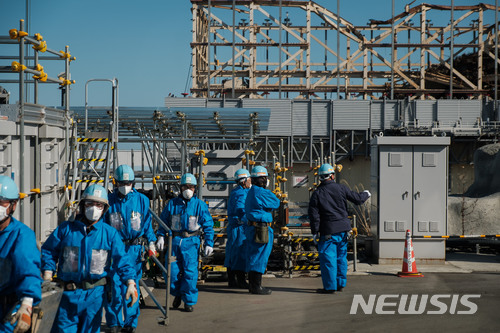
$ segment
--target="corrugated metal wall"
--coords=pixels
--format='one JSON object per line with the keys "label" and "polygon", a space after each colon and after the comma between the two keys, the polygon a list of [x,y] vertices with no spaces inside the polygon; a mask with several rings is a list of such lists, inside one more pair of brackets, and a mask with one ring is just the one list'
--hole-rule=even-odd
{"label": "corrugated metal wall", "polygon": [[432,126],[433,122],[438,120],[438,119],[436,108],[437,104],[436,101],[430,101],[424,100],[422,101],[418,101],[418,103],[415,103],[415,119],[412,120],[410,114],[410,121],[418,120],[419,125],[424,126]]}
{"label": "corrugated metal wall", "polygon": [[264,100],[252,99],[242,99],[242,108],[269,108],[272,110],[270,116],[269,126],[267,130],[260,133],[261,135],[266,136],[291,136],[291,125],[292,104],[291,100],[276,100],[268,99]]}
{"label": "corrugated metal wall", "polygon": [[440,126],[454,126],[460,119],[462,126],[474,126],[480,116],[485,123],[489,117],[492,122],[494,117],[493,102],[486,103],[480,100],[434,100],[395,101],[333,100],[283,100],[271,99],[211,100],[192,98],[165,98],[166,107],[220,107],[267,108],[271,109],[269,128],[260,134],[264,136],[310,136],[310,129],[313,136],[329,136],[331,130],[364,130],[369,129],[376,131],[390,129],[397,121],[403,121],[407,124],[417,121],[419,126],[429,127],[439,121]]}
{"label": "corrugated metal wall", "polygon": [[330,128],[331,126],[330,105],[331,105],[329,101],[325,101],[321,100],[320,101],[312,100],[312,111],[313,109],[312,118],[312,131],[313,135],[318,136],[329,136],[331,132]]}
{"label": "corrugated metal wall", "polygon": [[309,123],[310,105],[310,101],[292,101],[292,132],[294,136],[309,136]]}
{"label": "corrugated metal wall", "polygon": [[332,101],[333,105],[333,130],[366,130],[370,124],[370,101],[355,101],[338,100]]}

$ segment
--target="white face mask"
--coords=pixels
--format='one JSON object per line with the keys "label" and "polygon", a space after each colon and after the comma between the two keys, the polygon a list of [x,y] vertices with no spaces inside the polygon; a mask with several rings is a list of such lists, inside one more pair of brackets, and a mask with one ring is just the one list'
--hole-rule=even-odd
{"label": "white face mask", "polygon": [[182,194],[185,199],[189,200],[193,197],[194,193],[195,192],[189,189],[187,189],[183,191]]}
{"label": "white face mask", "polygon": [[6,207],[2,206],[0,206],[0,222],[4,221],[9,215],[7,213],[7,209],[9,208],[10,204]]}
{"label": "white face mask", "polygon": [[125,196],[129,193],[130,193],[132,189],[132,185],[128,186],[119,186],[118,189],[121,194]]}
{"label": "white face mask", "polygon": [[85,215],[88,220],[93,222],[99,220],[102,215],[103,211],[103,209],[101,209],[95,206],[85,207]]}
{"label": "white face mask", "polygon": [[270,181],[271,180],[267,179],[266,188],[269,187]]}

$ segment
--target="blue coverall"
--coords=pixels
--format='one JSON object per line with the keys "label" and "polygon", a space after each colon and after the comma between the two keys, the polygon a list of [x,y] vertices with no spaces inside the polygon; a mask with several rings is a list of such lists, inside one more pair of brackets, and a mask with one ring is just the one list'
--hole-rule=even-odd
{"label": "blue coverall", "polygon": [[227,239],[225,251],[225,259],[224,266],[234,271],[245,271],[246,267],[246,239],[245,232],[247,221],[245,213],[245,202],[249,189],[245,189],[240,184],[230,194],[227,213],[228,213],[228,225],[226,229],[227,235]]}
{"label": "blue coverall", "polygon": [[0,231],[0,332],[12,332],[15,327],[8,322],[3,324],[3,319],[8,315],[15,303],[19,301],[16,310],[20,307],[20,299],[26,297],[33,298],[33,305],[37,305],[41,300],[41,287],[42,281],[40,271],[40,252],[37,247],[36,238],[34,233],[31,229],[15,218],[11,217],[9,225],[2,231]]}
{"label": "blue coverall", "polygon": [[86,228],[85,224],[79,220],[77,215],[76,221],[66,221],[54,230],[42,247],[42,270],[57,271],[57,276],[67,287],[70,281],[78,286],[76,290],[64,290],[52,331],[62,333],[85,332],[100,332],[103,304],[105,296],[105,286],[98,286],[84,290],[81,286],[82,282],[94,283],[102,278],[109,277],[111,262],[124,284],[130,279],[135,279],[136,273],[125,256],[125,247],[116,230],[104,222],[102,218],[90,227]]}
{"label": "blue coverall", "polygon": [[347,205],[347,201],[357,204],[361,204],[369,198],[369,194],[365,192],[358,193],[349,189],[346,185],[338,184],[332,180],[326,180],[321,183],[311,196],[308,210],[312,235],[316,235],[319,231],[320,237],[318,248],[321,274],[323,285],[325,290],[337,290],[346,286],[346,279],[348,266],[347,259],[347,234],[351,229],[351,223],[348,218]]}
{"label": "blue coverall", "polygon": [[[174,233],[172,244],[172,254],[177,260],[171,264],[171,286],[170,293],[174,296],[181,296],[182,301],[187,305],[191,306],[197,303],[198,295],[197,283],[198,277],[198,254],[200,246],[200,235],[196,234],[200,227],[204,230],[204,241],[207,246],[213,247],[213,239],[214,235],[213,224],[213,220],[209,212],[206,204],[195,196],[188,201],[179,196],[170,200],[167,205],[163,210],[160,217]],[[160,227],[158,230],[158,236],[165,236],[167,231]],[[181,232],[195,233],[187,237],[183,238]]]}
{"label": "blue coverall", "polygon": [[[150,204],[149,199],[134,188],[125,197],[121,198],[117,189],[109,195],[109,208],[106,214],[105,221],[116,229],[125,245],[125,256],[135,271],[135,281],[137,286],[139,286],[139,281],[142,276],[142,263],[141,254],[142,246],[139,242],[139,238],[144,236],[148,242],[156,242],[156,237],[153,230],[151,222],[151,215],[149,209]],[[128,307],[124,298],[127,288],[127,284],[122,284],[119,276],[112,267],[111,271],[112,281],[112,292],[111,303],[106,297],[105,306],[106,319],[108,327],[137,327],[138,318],[140,313],[139,302],[136,302],[133,306]],[[140,298],[140,288],[137,288],[138,294]],[[125,318],[122,317],[122,312]]]}
{"label": "blue coverall", "polygon": [[249,224],[253,222],[259,222],[272,223],[272,210],[280,207],[280,201],[272,191],[253,185],[249,191],[245,203],[245,212],[249,225],[246,228],[245,232],[247,241],[246,268],[246,272],[254,271],[263,274],[266,269],[268,260],[272,250],[274,237],[273,229],[268,225],[269,242],[266,244],[255,243],[255,227]]}

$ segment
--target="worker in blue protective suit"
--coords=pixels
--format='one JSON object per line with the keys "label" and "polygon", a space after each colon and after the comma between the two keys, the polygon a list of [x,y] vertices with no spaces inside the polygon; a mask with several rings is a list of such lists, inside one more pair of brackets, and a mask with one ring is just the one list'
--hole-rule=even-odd
{"label": "worker in blue protective suit", "polygon": [[52,279],[53,274],[57,271],[57,278],[62,281],[64,290],[56,316],[52,331],[62,333],[85,332],[100,332],[103,304],[105,296],[105,290],[112,264],[113,269],[127,287],[124,297],[127,300],[131,299],[129,306],[133,306],[137,301],[138,297],[137,286],[135,281],[136,273],[126,257],[125,247],[117,231],[103,221],[103,217],[109,207],[107,190],[99,185],[91,185],[83,192],[79,207],[79,213],[74,221],[65,221],[54,230],[42,247],[42,263],[43,279],[47,281]]}
{"label": "worker in blue protective suit", "polygon": [[6,176],[0,176],[0,304],[0,332],[11,332],[22,333],[28,331],[31,325],[32,307],[41,301],[41,286],[42,280],[40,274],[40,252],[37,246],[35,234],[31,229],[12,216],[16,208],[19,197],[18,187],[12,179]]}
{"label": "worker in blue protective suit", "polygon": [[[318,172],[321,183],[313,193],[310,199],[308,212],[313,239],[318,248],[321,274],[323,284],[323,288],[317,290],[318,293],[331,294],[337,291],[341,291],[346,285],[346,278],[348,266],[347,259],[347,254],[348,234],[351,230],[351,224],[348,218],[347,205],[347,201],[357,204],[363,204],[371,195],[369,191],[364,191],[360,193],[350,190],[346,185],[338,184],[334,181],[335,172],[333,167],[329,164],[322,164]],[[356,235],[357,230],[352,229]]]}
{"label": "worker in blue protective suit", "polygon": [[235,173],[234,177],[237,184],[236,188],[232,190],[229,198],[227,211],[228,217],[228,225],[226,229],[227,235],[227,240],[225,250],[225,260],[224,265],[227,269],[229,287],[237,287],[243,289],[248,289],[249,285],[246,281],[245,275],[246,267],[246,242],[245,229],[247,222],[245,211],[245,202],[248,192],[252,186],[251,183],[250,173],[245,169],[238,169]]}
{"label": "worker in blue protective suit", "polygon": [[[141,237],[147,238],[149,255],[156,255],[155,243],[157,240],[152,227],[151,216],[149,209],[150,205],[149,199],[134,188],[135,176],[133,169],[128,165],[121,165],[114,171],[114,192],[109,195],[109,208],[106,214],[105,221],[117,230],[125,246],[125,256],[135,271],[135,283],[139,286],[139,281],[142,277],[142,248]],[[111,332],[120,332],[123,327],[123,332],[135,332],[140,312],[139,301],[129,308],[123,297],[128,286],[122,283],[119,275],[112,268],[111,273],[112,282],[111,287],[111,298],[105,301],[106,322]],[[140,289],[138,289],[139,294],[140,298]]]}
{"label": "worker in blue protective suit", "polygon": [[[196,189],[197,181],[193,174],[187,173],[181,177],[180,187],[181,193],[178,197],[171,199],[161,213],[160,217],[173,232],[172,251],[172,255],[176,257],[176,261],[171,264],[171,285],[170,294],[175,297],[173,303],[173,308],[178,308],[183,300],[184,302],[184,308],[186,312],[193,312],[193,305],[197,304],[198,294],[197,284],[198,276],[198,256],[201,240],[201,230],[203,230],[205,247],[204,252],[205,256],[210,256],[213,252],[214,237],[213,220],[205,203],[194,195]],[[164,247],[164,239],[167,231],[160,227],[158,231],[158,239],[157,246],[158,250],[162,251]]]}
{"label": "worker in blue protective suit", "polygon": [[274,238],[274,233],[271,224],[273,220],[272,214],[272,210],[279,208],[280,204],[280,200],[276,197],[274,193],[266,188],[268,184],[268,174],[266,168],[261,166],[255,166],[251,172],[251,176],[252,186],[248,193],[245,203],[245,212],[248,223],[245,233],[247,240],[246,269],[248,273],[249,285],[249,291],[253,294],[268,295],[272,292],[270,289],[262,287],[262,275],[266,269],[268,260],[272,250]]}

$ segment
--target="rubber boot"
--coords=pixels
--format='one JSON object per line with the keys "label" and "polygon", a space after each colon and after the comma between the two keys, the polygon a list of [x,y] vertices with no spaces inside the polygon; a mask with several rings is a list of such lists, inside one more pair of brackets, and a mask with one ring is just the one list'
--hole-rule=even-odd
{"label": "rubber boot", "polygon": [[175,296],[172,306],[175,309],[179,308],[179,307],[181,304],[181,296]]}
{"label": "rubber boot", "polygon": [[247,289],[249,288],[249,284],[246,281],[245,272],[243,271],[234,271],[236,278],[238,288],[243,289]]}
{"label": "rubber boot", "polygon": [[229,268],[227,268],[228,282],[228,287],[233,288],[234,288],[238,287],[235,271],[233,271]]}
{"label": "rubber boot", "polygon": [[250,293],[254,294],[263,295],[268,295],[272,293],[272,290],[262,287],[261,282],[262,284],[262,273],[257,272],[253,271],[249,271],[249,289]]}

